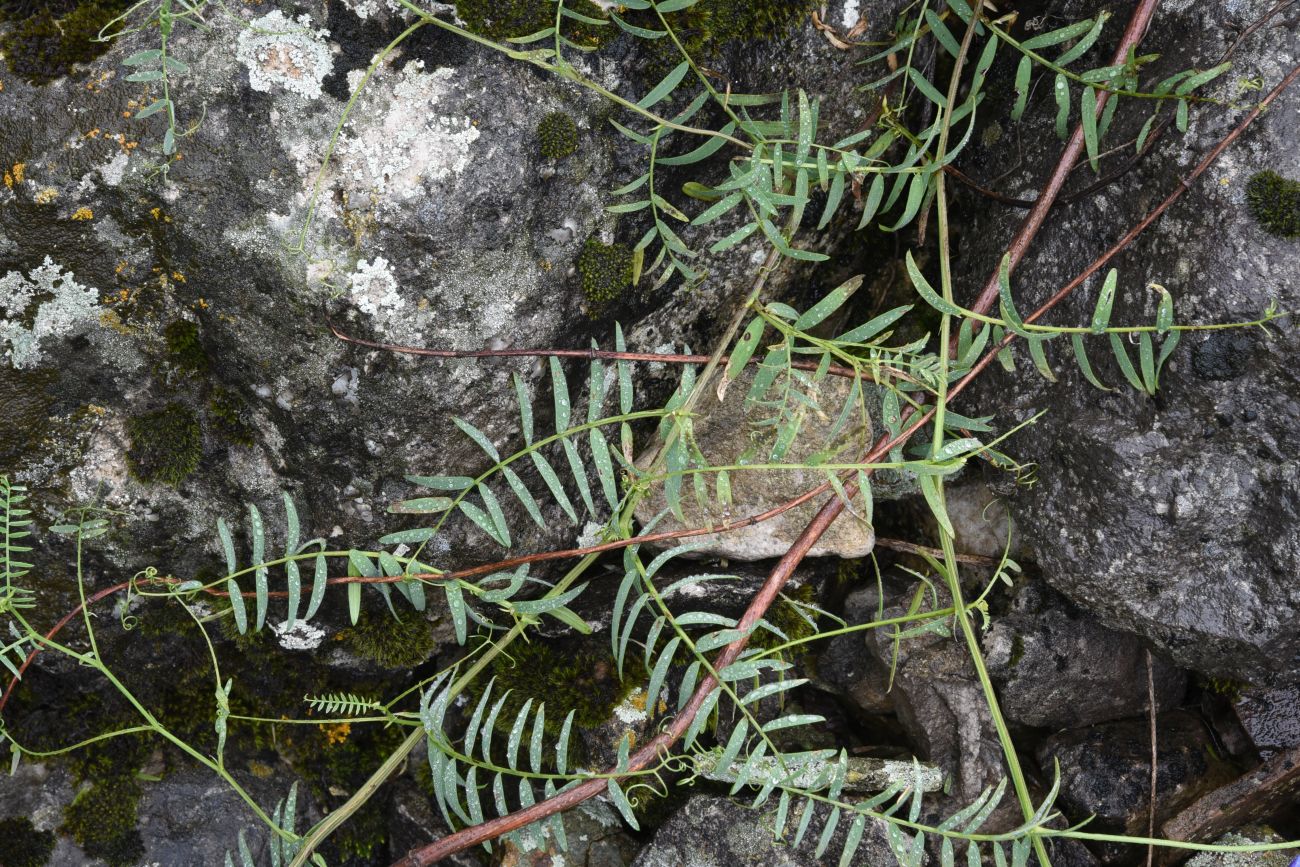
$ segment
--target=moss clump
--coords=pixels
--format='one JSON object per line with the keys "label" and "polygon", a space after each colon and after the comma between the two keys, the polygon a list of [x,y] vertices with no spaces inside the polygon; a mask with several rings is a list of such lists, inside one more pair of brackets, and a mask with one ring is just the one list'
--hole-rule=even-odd
{"label": "moss clump", "polygon": [[576,263],[577,269],[581,277],[583,294],[592,302],[606,302],[616,297],[631,284],[633,271],[633,250],[624,244],[604,244],[594,237],[586,241]]}
{"label": "moss clump", "polygon": [[89,856],[104,859],[110,867],[131,867],[139,862],[145,850],[136,826],[140,790],[131,778],[120,778],[116,780],[98,782],[80,793],[64,811],[64,829]]}
{"label": "moss clump", "polygon": [[168,358],[173,366],[187,373],[205,373],[211,364],[199,338],[199,330],[197,325],[186,320],[177,320],[164,328],[164,338],[166,342]]}
{"label": "moss clump", "polygon": [[1009,666],[1015,668],[1020,663],[1024,656],[1026,651],[1024,640],[1019,634],[1013,635],[1011,650],[1009,656]]}
{"label": "moss clump", "polygon": [[[473,33],[495,40],[501,40],[526,36],[555,25],[556,6],[553,0],[456,0],[457,15]],[[614,26],[595,26],[566,18],[562,23],[564,35],[578,45],[595,46],[619,31]],[[606,17],[603,9],[588,0],[568,0],[565,5],[567,9],[590,18],[602,19]]]}
{"label": "moss clump", "polygon": [[0,39],[0,49],[4,54],[10,70],[34,84],[44,84],[68,74],[74,65],[87,63],[101,55],[108,48],[108,43],[94,41],[102,27],[123,11],[127,4],[121,0],[84,0],[78,3],[58,2],[47,4],[32,4],[9,0],[0,4],[0,19],[13,22],[14,28]]}
{"label": "moss clump", "polygon": [[1247,203],[1255,219],[1265,231],[1280,237],[1289,238],[1300,237],[1300,181],[1286,178],[1273,171],[1262,171],[1253,175],[1247,185],[1246,192]]}
{"label": "moss clump", "polygon": [[358,655],[388,669],[403,669],[415,667],[428,659],[436,645],[430,624],[419,615],[408,614],[406,619],[399,621],[389,615],[365,613],[347,634],[346,639],[350,648]]}
{"label": "moss clump", "polygon": [[509,730],[524,703],[532,698],[531,714],[535,713],[539,704],[545,702],[545,730],[552,738],[558,735],[569,712],[574,712],[574,729],[594,729],[609,721],[613,710],[624,700],[634,684],[630,681],[620,682],[613,657],[603,644],[593,642],[575,645],[565,642],[543,643],[539,640],[522,646],[512,645],[506,654],[497,657],[487,671],[465,690],[472,703],[477,703],[487,683],[494,677],[493,701],[510,691],[497,718],[497,725],[504,732]]}
{"label": "moss clump", "polygon": [[247,418],[248,412],[247,404],[236,393],[216,385],[210,392],[207,407],[207,417],[211,426],[219,435],[235,445],[248,447],[254,444],[254,428]]}
{"label": "moss clump", "polygon": [[[815,604],[815,590],[812,584],[806,584],[785,595],[791,598],[780,598],[769,610],[764,619],[788,638],[783,639],[776,633],[766,629],[757,629],[752,633],[749,646],[762,649],[772,649],[792,641],[809,638],[817,633],[816,614],[800,607],[790,600],[807,605]],[[807,666],[813,662],[812,643],[789,649]]]}
{"label": "moss clump", "polygon": [[768,39],[782,35],[786,32],[809,11],[818,4],[812,0],[703,0],[697,5],[699,18],[708,40],[717,44],[732,40]]}
{"label": "moss clump", "polygon": [[566,158],[576,152],[578,145],[578,127],[573,118],[565,112],[552,112],[544,117],[538,125],[537,132],[539,151],[543,157],[555,160]]}
{"label": "moss clump", "polygon": [[176,486],[197,468],[202,452],[199,421],[193,410],[183,404],[173,403],[160,410],[134,417],[127,424],[132,443],[128,456],[131,472],[144,482],[158,482]]}
{"label": "moss clump", "polygon": [[53,851],[55,844],[55,835],[48,831],[38,831],[27,817],[14,817],[0,820],[0,867],[44,867]]}

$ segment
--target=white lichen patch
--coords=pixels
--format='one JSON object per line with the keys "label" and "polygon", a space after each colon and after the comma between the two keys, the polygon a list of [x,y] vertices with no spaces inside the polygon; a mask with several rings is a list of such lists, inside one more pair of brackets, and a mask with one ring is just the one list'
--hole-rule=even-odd
{"label": "white lichen patch", "polygon": [[285,650],[314,650],[320,646],[325,636],[325,631],[303,620],[295,620],[292,624],[286,621],[270,626],[277,637],[279,645]]}
{"label": "white lichen patch", "polygon": [[644,690],[640,686],[629,693],[622,703],[615,708],[613,712],[616,719],[625,726],[639,726],[648,720],[648,713],[645,707],[646,697]]}
{"label": "white lichen patch", "polygon": [[384,257],[377,257],[370,263],[360,259],[350,280],[350,292],[353,301],[361,311],[372,316],[387,315],[400,309],[404,303],[398,291],[398,283],[389,263]]}
{"label": "white lichen patch", "polygon": [[42,360],[42,341],[66,336],[98,321],[98,294],[95,289],[80,284],[47,256],[42,265],[30,271],[26,277],[18,271],[9,271],[0,281],[0,310],[5,318],[0,321],[0,344],[12,368],[32,367]]}
{"label": "white lichen patch", "polygon": [[258,91],[269,92],[278,87],[311,100],[321,96],[321,82],[332,71],[333,59],[327,40],[328,30],[312,30],[310,17],[303,15],[294,22],[276,10],[251,22],[238,36],[236,56],[248,69],[251,88]]}
{"label": "white lichen patch", "polygon": [[123,152],[117,154],[110,160],[99,168],[100,175],[104,184],[111,187],[116,187],[121,183],[129,162],[128,153]]}
{"label": "white lichen patch", "polygon": [[422,194],[424,181],[438,182],[463,172],[470,162],[470,145],[481,135],[466,116],[440,113],[437,108],[449,90],[455,71],[446,67],[430,73],[422,72],[422,63],[413,60],[403,68],[386,107],[358,112],[348,124],[349,135],[340,142],[339,151],[345,184],[357,193],[378,193],[393,199],[409,199]]}

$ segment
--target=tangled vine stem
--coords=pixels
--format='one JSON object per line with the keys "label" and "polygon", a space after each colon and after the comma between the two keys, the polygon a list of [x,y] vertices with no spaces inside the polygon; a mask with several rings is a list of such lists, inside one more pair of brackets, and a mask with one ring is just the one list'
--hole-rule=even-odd
{"label": "tangled vine stem", "polygon": [[[593,780],[513,814],[471,826],[411,852],[391,867],[426,867],[456,853],[571,808],[606,790],[604,778]],[[1300,66],[1295,68],[1229,133],[1207,155],[1165,200],[1076,277],[1024,319],[1028,322],[1038,320],[1128,245],[1170,206],[1265,109],[1300,76]],[[744,631],[753,627],[764,614],[804,556],[844,509],[844,502],[838,495],[826,503],[779,561],[747,609],[737,628]],[[667,728],[635,753],[628,763],[628,772],[640,771],[683,735],[717,683],[707,675],[682,710]],[[969,372],[947,392],[946,402],[956,397],[996,359],[998,352],[1017,337],[1009,332],[998,345],[988,350]],[[878,459],[891,449],[906,442],[932,419],[936,411],[933,407],[891,441],[878,443],[863,459],[864,464]],[[747,635],[724,648],[715,664],[715,671],[735,661],[747,643]],[[1140,30],[1130,25],[1129,31],[1140,35],[1148,22],[1157,0],[1144,0],[1133,18],[1147,10]],[[1025,249],[1041,226],[1041,215],[1030,231],[1016,235],[1028,234],[1022,245]],[[984,312],[991,307],[992,301],[981,298],[974,309]],[[852,481],[845,486],[847,497],[855,495],[857,487]],[[1050,203],[1044,198],[1044,216]],[[1152,841],[1168,846],[1170,841]],[[1061,165],[1073,162],[1063,158]]]}

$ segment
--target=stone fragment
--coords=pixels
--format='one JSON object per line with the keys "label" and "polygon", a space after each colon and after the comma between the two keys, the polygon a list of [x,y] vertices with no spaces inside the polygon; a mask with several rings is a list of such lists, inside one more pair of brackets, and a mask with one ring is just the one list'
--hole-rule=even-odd
{"label": "stone fragment", "polygon": [[[704,504],[697,501],[690,477],[683,481],[681,499],[685,522],[669,514],[657,526],[658,531],[720,525],[761,515],[824,483],[826,474],[813,469],[730,471],[731,504],[717,501],[714,474],[706,475],[708,496]],[[715,465],[767,463],[771,447],[770,429],[755,424],[776,410],[764,404],[750,410],[745,404],[754,376],[748,371],[728,385],[721,400],[708,393],[697,409],[693,425],[695,443],[704,459]],[[851,397],[849,380],[828,377],[817,390],[818,411],[806,411],[801,430],[782,463],[807,463],[814,455],[836,453],[827,460],[853,461],[865,454],[871,443],[872,423],[848,424],[833,441],[828,441],[845,402]],[[781,557],[830,495],[826,494],[774,517],[746,527],[694,539],[707,543],[696,555],[751,560]],[[862,517],[858,500],[853,511],[843,512],[809,552],[809,556],[863,557],[874,548],[875,532]],[[911,489],[906,485],[883,476],[872,480],[873,495],[878,499],[892,499]],[[646,523],[668,506],[661,488],[637,508],[637,518]],[[877,413],[873,390],[866,389],[865,412]],[[642,466],[649,458],[649,453],[640,459]]]}

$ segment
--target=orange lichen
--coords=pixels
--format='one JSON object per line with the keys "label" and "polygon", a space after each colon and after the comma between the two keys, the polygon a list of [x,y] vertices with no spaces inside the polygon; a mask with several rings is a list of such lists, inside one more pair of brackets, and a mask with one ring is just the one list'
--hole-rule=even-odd
{"label": "orange lichen", "polygon": [[345,722],[334,725],[322,725],[321,728],[324,733],[329,745],[337,745],[346,742],[350,734],[351,728],[349,723]]}

